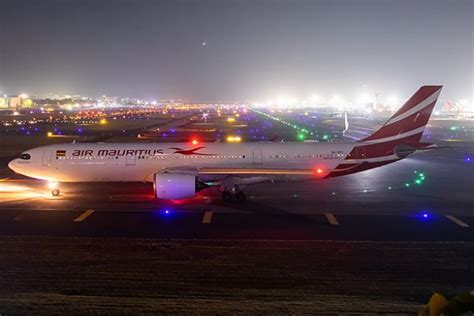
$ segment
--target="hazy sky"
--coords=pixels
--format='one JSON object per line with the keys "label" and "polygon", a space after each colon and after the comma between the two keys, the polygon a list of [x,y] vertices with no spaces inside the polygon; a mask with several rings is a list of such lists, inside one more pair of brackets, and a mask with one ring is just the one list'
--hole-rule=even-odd
{"label": "hazy sky", "polygon": [[441,84],[445,86],[443,98],[473,98],[473,0],[381,0],[269,1],[251,0],[189,1],[35,0],[0,0],[0,92],[11,94],[22,92],[33,94],[60,93],[75,93],[93,96],[103,94],[152,98],[170,98],[183,97],[203,101],[221,101],[266,100],[282,95],[300,98],[313,94],[330,95],[337,93],[350,98],[362,89],[406,97],[423,84]]}

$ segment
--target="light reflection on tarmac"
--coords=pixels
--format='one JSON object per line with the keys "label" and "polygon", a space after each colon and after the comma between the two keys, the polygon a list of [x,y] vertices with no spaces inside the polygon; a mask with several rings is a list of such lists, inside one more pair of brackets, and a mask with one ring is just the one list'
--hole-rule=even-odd
{"label": "light reflection on tarmac", "polygon": [[42,190],[31,185],[32,180],[22,180],[2,179],[0,182],[0,203],[5,202],[13,202],[26,201],[39,198],[46,199],[50,199],[52,196],[46,189]]}

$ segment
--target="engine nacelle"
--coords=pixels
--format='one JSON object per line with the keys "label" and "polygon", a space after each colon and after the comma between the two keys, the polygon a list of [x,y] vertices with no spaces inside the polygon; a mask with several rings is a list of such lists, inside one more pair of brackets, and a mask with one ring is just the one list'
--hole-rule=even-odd
{"label": "engine nacelle", "polygon": [[154,177],[154,184],[155,194],[157,198],[162,199],[178,199],[191,198],[195,196],[197,184],[197,180],[194,175],[175,173],[157,173]]}

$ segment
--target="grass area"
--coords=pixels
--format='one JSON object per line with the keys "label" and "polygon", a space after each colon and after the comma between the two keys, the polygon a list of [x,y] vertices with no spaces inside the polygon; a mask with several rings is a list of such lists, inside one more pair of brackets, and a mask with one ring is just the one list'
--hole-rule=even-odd
{"label": "grass area", "polygon": [[0,237],[0,313],[108,313],[131,314],[141,313],[242,314],[305,314],[357,312],[361,314],[380,313],[415,313],[435,290],[453,296],[469,289],[474,273],[474,243],[393,243],[359,242],[273,241],[174,241],[138,239],[62,238],[24,237]]}

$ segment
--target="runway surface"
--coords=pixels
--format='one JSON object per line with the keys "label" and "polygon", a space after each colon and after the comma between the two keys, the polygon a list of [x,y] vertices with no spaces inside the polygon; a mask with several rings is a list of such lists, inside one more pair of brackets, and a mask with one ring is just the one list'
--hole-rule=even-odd
{"label": "runway surface", "polygon": [[12,211],[2,210],[0,218],[0,234],[7,235],[79,236],[84,237],[109,237],[183,239],[239,239],[308,240],[338,240],[405,241],[474,241],[474,217],[432,215],[427,219],[415,217],[395,215],[336,215],[329,213],[319,215],[293,214],[247,214],[203,212],[171,212],[167,215],[163,212],[133,212],[125,210],[105,211],[96,211],[91,209],[83,211],[46,211]]}

